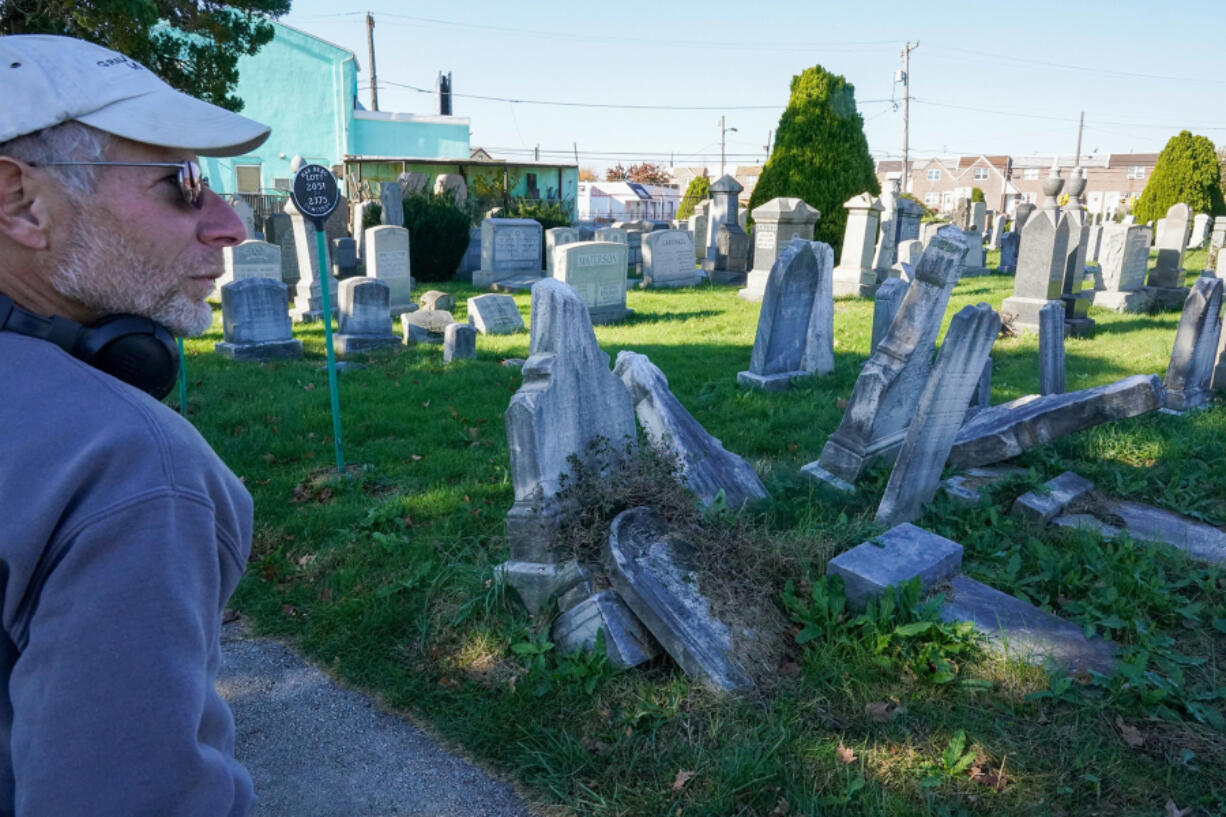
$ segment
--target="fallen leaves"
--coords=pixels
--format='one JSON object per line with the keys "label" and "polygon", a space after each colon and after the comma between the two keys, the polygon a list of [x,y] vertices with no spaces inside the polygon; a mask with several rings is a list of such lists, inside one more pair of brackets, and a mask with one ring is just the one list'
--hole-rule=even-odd
{"label": "fallen leaves", "polygon": [[866,713],[874,722],[881,723],[887,723],[904,710],[897,698],[890,698],[890,700],[874,702],[867,704],[865,708]]}
{"label": "fallen leaves", "polygon": [[685,786],[697,773],[691,770],[680,770],[677,773],[672,786],[673,791],[681,791]]}
{"label": "fallen leaves", "polygon": [[846,747],[841,740],[835,751],[835,756],[838,761],[844,764],[851,764],[855,762],[857,757],[853,749]]}
{"label": "fallen leaves", "polygon": [[1116,717],[1116,725],[1122,739],[1130,746],[1136,748],[1142,747],[1145,743],[1145,739],[1138,729],[1126,723],[1121,717]]}
{"label": "fallen leaves", "polygon": [[585,750],[594,755],[603,757],[608,755],[614,750],[612,744],[586,736],[580,739],[580,743]]}

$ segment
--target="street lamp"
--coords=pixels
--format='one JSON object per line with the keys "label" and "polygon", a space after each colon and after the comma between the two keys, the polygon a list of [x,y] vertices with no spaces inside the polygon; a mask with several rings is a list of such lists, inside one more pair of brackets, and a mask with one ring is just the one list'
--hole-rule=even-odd
{"label": "street lamp", "polygon": [[737,128],[733,127],[725,127],[725,117],[722,115],[719,121],[721,132],[721,149],[720,178],[725,174],[725,137],[727,132],[737,132]]}

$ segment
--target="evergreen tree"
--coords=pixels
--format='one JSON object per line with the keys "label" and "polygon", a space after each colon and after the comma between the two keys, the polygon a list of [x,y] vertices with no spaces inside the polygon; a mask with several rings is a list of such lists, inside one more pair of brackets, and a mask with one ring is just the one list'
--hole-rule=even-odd
{"label": "evergreen tree", "polygon": [[60,34],[91,41],[126,55],[146,66],[174,88],[237,112],[242,109],[242,100],[232,94],[238,81],[237,62],[240,55],[252,55],[273,38],[274,30],[269,20],[288,13],[291,0],[240,0],[228,3],[211,0],[0,0],[0,34]]}
{"label": "evergreen tree", "polygon": [[1169,140],[1160,155],[1142,194],[1134,206],[1133,212],[1138,222],[1142,223],[1164,217],[1170,207],[1177,203],[1186,203],[1195,212],[1226,216],[1226,204],[1223,200],[1221,173],[1213,141],[1204,136],[1194,135],[1185,129]]}
{"label": "evergreen tree", "polygon": [[815,231],[815,239],[830,244],[839,255],[847,216],[843,203],[859,193],[880,194],[880,188],[863,130],[863,120],[856,110],[853,86],[842,77],[815,65],[792,79],[790,100],[777,128],[775,145],[754,189],[750,201],[750,210],[776,197],[799,197],[822,213]]}
{"label": "evergreen tree", "polygon": [[696,206],[704,200],[710,197],[710,179],[705,176],[697,176],[690,181],[681,201],[675,219],[682,220],[687,219],[694,214]]}

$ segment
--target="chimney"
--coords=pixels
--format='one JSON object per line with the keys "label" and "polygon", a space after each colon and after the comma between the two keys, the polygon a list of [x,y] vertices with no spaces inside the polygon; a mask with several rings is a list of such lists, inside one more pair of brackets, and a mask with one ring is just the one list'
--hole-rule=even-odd
{"label": "chimney", "polygon": [[452,115],[451,90],[451,72],[444,74],[440,70],[436,84],[437,98],[437,111],[438,115],[448,116]]}

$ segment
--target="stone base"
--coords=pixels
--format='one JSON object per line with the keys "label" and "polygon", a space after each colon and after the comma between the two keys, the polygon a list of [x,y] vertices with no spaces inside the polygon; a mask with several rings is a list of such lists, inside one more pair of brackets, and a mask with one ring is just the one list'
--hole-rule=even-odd
{"label": "stone base", "polygon": [[1161,287],[1147,286],[1143,289],[1150,294],[1157,308],[1163,310],[1182,310],[1184,304],[1190,291],[1189,287]]}
{"label": "stone base", "polygon": [[1095,325],[1095,321],[1087,317],[1081,318],[1065,319],[1065,337],[1086,337],[1092,333]]}
{"label": "stone base", "polygon": [[966,278],[987,276],[993,274],[993,270],[985,267],[962,267],[959,272],[959,280]]}
{"label": "stone base", "polygon": [[399,348],[402,344],[400,338],[393,334],[381,335],[371,335],[343,334],[339,333],[333,336],[334,351],[338,355],[356,354],[369,351],[386,348]]}
{"label": "stone base", "polygon": [[924,593],[959,573],[964,550],[960,544],[908,523],[902,523],[875,537],[839,554],[828,562],[826,574],[841,576],[847,603],[852,610],[863,610],[869,600],[880,595],[898,584],[919,578]]}
{"label": "stone base", "polygon": [[1155,303],[1153,294],[1145,289],[1132,291],[1103,290],[1095,292],[1093,296],[1093,306],[1112,310],[1118,313],[1143,313],[1149,311]]}
{"label": "stone base", "polygon": [[748,370],[737,373],[737,385],[744,388],[756,388],[774,392],[780,392],[788,390],[796,379],[811,377],[813,373],[801,371],[797,371],[766,375],[759,375]]}
{"label": "stone base", "polygon": [[746,283],[747,277],[747,273],[743,271],[739,272],[735,271],[719,269],[713,269],[708,272],[709,279],[714,283],[718,284],[742,286]]}
{"label": "stone base", "polygon": [[769,270],[754,270],[748,273],[747,282],[746,287],[738,291],[738,297],[751,302],[758,302],[763,301],[766,284],[769,277]]}
{"label": "stone base", "polygon": [[560,519],[560,509],[552,502],[544,503],[545,507],[541,507],[541,503],[529,501],[516,501],[508,512],[506,519],[506,530],[512,561],[537,562],[552,562],[560,560],[556,550]]}
{"label": "stone base", "polygon": [[471,278],[471,282],[474,287],[488,287],[499,281],[513,276],[520,273],[516,271],[497,271],[480,269],[472,270]]}
{"label": "stone base", "polygon": [[848,482],[824,469],[815,461],[801,467],[801,473],[816,481],[824,484],[836,490],[847,493],[854,493],[856,490],[855,486]]}
{"label": "stone base", "polygon": [[843,296],[874,297],[877,287],[876,270],[870,269],[838,266],[833,269],[833,296],[838,297]]}
{"label": "stone base", "polygon": [[1055,302],[1059,303],[1058,299],[1051,300],[1035,298],[1011,296],[1002,301],[1001,313],[1007,313],[1014,316],[1012,325],[1015,330],[1029,331],[1038,334],[1040,325],[1039,314],[1041,309],[1049,303]]}
{"label": "stone base", "polygon": [[278,359],[302,358],[302,341],[294,339],[291,340],[236,344],[225,342],[219,342],[214,345],[214,352],[235,361],[254,361],[259,362]]}
{"label": "stone base", "polygon": [[1167,388],[1165,395],[1165,402],[1162,411],[1175,414],[1182,414],[1188,411],[1206,408],[1212,403],[1213,394],[1210,389],[1202,388],[1197,388],[1185,390],[1179,390]]}
{"label": "stone base", "polygon": [[1093,491],[1095,484],[1069,470],[1047,482],[1039,489],[1025,493],[1016,499],[1010,511],[1012,515],[1036,525],[1043,525],[1062,512],[1071,504],[1081,499]]}
{"label": "stone base", "polygon": [[590,319],[593,325],[611,324],[622,321],[633,315],[635,311],[621,306],[614,306],[612,307],[602,307],[595,309],[589,309]]}
{"label": "stone base", "polygon": [[1066,320],[1086,318],[1093,299],[1093,290],[1081,290],[1076,293],[1063,294],[1060,299],[1064,303]]}
{"label": "stone base", "polygon": [[547,606],[550,600],[563,594],[574,585],[587,580],[588,574],[574,560],[558,563],[547,563],[516,561],[507,561],[497,567],[496,571],[519,595],[529,613],[535,615]]}
{"label": "stone base", "polygon": [[542,273],[527,272],[514,274],[491,283],[490,289],[494,291],[505,292],[525,291],[530,290],[532,286],[546,276]]}
{"label": "stone base", "polygon": [[702,279],[695,272],[694,276],[687,278],[679,278],[660,280],[643,280],[638,285],[639,288],[648,289],[670,289],[694,286],[700,283]]}

